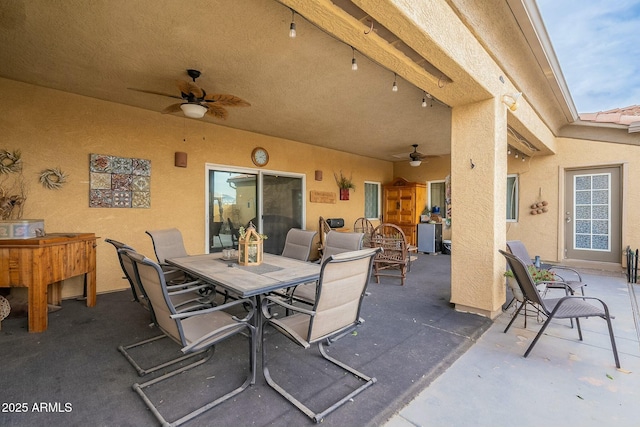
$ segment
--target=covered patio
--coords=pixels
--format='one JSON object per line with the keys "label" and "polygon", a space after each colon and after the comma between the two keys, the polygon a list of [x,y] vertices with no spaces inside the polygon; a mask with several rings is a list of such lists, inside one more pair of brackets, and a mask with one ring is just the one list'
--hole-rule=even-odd
{"label": "covered patio", "polygon": [[[2,413],[3,426],[52,425],[156,425],[156,420],[131,388],[133,383],[143,381],[117,350],[118,345],[133,343],[159,334],[156,329],[148,327],[149,313],[132,300],[129,290],[99,295],[97,306],[88,309],[82,301],[64,300],[63,309],[49,315],[49,328],[45,334],[28,334],[26,318],[10,318],[2,322],[0,355],[3,365],[2,402],[28,402],[28,412]],[[492,323],[484,317],[455,311],[450,303],[450,256],[420,254],[413,264],[404,286],[399,286],[399,280],[384,277],[379,285],[371,280],[363,306],[364,323],[356,332],[338,341],[329,349],[348,363],[377,378],[377,382],[354,400],[327,417],[322,425],[337,426],[380,425],[426,387],[475,342]],[[241,337],[217,344],[212,360],[155,388],[154,395],[163,402],[160,410],[179,415],[187,412],[188,405],[202,403],[223,389],[242,381],[246,364],[246,340]],[[188,426],[228,426],[232,425],[279,426],[313,425],[312,421],[267,386],[260,372],[256,384],[233,399],[191,421]],[[268,334],[265,339],[270,348],[270,371],[289,376],[302,396],[313,397],[321,407],[323,396],[331,397],[332,387],[344,387],[343,379],[326,380],[332,373],[318,360],[315,346],[305,351],[293,345],[279,334]],[[163,340],[133,353],[144,363],[165,360],[179,352],[180,346],[168,340]],[[46,403],[40,413],[32,407],[42,403]]]}

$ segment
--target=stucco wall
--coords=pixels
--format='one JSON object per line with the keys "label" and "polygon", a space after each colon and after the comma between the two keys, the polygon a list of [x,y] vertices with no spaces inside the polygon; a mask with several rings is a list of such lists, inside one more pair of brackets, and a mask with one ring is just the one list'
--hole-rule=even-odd
{"label": "stucco wall", "polygon": [[[386,183],[393,178],[393,163],[321,148],[301,143],[233,129],[200,120],[192,120],[73,95],[0,78],[0,129],[2,133],[1,149],[22,151],[23,173],[29,190],[23,218],[44,218],[47,232],[92,232],[99,236],[97,251],[97,281],[98,293],[124,288],[129,285],[123,280],[113,247],[103,241],[106,237],[122,241],[154,259],[152,243],[144,230],[177,227],[182,231],[187,251],[196,254],[205,251],[205,164],[210,163],[240,167],[254,167],[249,157],[254,146],[262,146],[270,152],[270,160],[266,169],[306,174],[306,228],[316,230],[318,216],[345,218],[348,227],[364,212],[364,180]],[[151,209],[88,208],[89,176],[88,166],[90,153],[149,159],[152,165],[151,190]],[[338,192],[332,173],[341,171],[352,176],[357,187],[349,201],[338,201],[334,204],[309,203],[310,190]],[[59,166],[69,177],[63,188],[58,190],[45,190],[37,180],[41,170]],[[81,281],[73,280],[64,284],[63,297],[81,293]],[[175,151],[188,152],[188,168],[174,167]],[[323,170],[323,181],[314,180],[314,170]]]}
{"label": "stucco wall", "polygon": [[[509,173],[518,173],[520,189],[519,207],[520,215],[518,223],[507,223],[507,240],[516,239],[524,241],[530,253],[540,255],[543,260],[559,261],[562,256],[562,232],[564,225],[562,212],[558,209],[564,205],[561,196],[564,176],[561,176],[561,168],[567,169],[609,165],[625,165],[622,172],[627,175],[622,178],[623,187],[622,214],[622,249],[629,245],[633,248],[640,247],[640,224],[638,220],[637,210],[640,205],[640,193],[635,188],[635,183],[640,182],[640,146],[609,143],[563,138],[558,138],[557,155],[536,157],[525,162],[509,157]],[[549,212],[541,215],[529,215],[530,205],[537,201],[540,193],[543,199],[549,201]]]}

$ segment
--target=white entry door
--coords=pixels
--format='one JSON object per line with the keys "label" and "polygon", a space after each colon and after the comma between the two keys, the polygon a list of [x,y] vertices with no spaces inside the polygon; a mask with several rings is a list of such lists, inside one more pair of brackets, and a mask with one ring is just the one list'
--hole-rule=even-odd
{"label": "white entry door", "polygon": [[565,178],[565,257],[571,259],[620,263],[621,259],[621,171],[620,167],[606,167],[566,171]]}

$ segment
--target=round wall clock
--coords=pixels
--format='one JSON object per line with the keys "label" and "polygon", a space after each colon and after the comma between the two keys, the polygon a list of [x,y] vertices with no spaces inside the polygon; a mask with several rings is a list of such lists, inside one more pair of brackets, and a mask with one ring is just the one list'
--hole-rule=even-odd
{"label": "round wall clock", "polygon": [[265,149],[261,147],[257,147],[252,150],[251,158],[253,162],[256,166],[262,167],[266,165],[268,163],[269,159],[269,155],[266,149]]}

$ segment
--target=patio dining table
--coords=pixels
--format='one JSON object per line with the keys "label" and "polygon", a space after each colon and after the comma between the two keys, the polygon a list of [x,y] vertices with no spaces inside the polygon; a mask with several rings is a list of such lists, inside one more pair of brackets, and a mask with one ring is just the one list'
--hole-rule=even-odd
{"label": "patio dining table", "polygon": [[274,291],[317,280],[320,274],[320,265],[271,254],[265,253],[261,264],[254,266],[243,266],[239,264],[237,259],[227,260],[223,259],[222,253],[215,253],[167,259],[167,263],[184,271],[194,277],[223,288],[243,298],[255,297],[259,300],[260,296]]}

